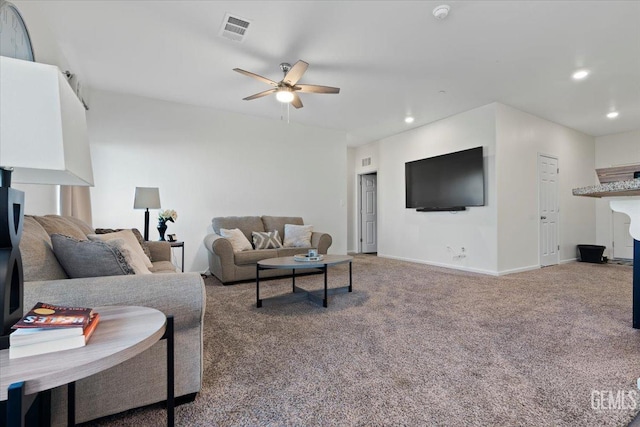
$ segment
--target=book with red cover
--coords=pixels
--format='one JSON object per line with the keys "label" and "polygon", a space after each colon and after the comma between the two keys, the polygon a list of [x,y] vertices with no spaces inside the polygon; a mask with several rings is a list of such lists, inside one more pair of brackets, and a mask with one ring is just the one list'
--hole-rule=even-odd
{"label": "book with red cover", "polygon": [[12,327],[13,329],[28,328],[72,328],[76,327],[83,328],[88,324],[93,312],[92,308],[77,307],[59,306],[38,302],[25,316]]}
{"label": "book with red cover", "polygon": [[[73,336],[67,336],[62,338],[48,337],[48,335],[54,335],[62,328],[25,328],[17,330],[10,335],[11,344],[9,348],[9,358],[12,359],[77,348],[85,346],[97,327],[100,320],[100,313],[95,313],[91,318],[90,322],[83,328],[65,328],[68,329],[77,329],[83,333]],[[22,335],[23,338],[33,339],[34,338],[44,338],[44,339],[16,345],[15,340],[13,340],[15,334]]]}

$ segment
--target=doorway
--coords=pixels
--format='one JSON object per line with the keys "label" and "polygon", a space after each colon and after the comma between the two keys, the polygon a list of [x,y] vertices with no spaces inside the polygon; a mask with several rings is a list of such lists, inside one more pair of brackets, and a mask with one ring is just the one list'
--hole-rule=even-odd
{"label": "doorway", "polygon": [[539,154],[538,159],[539,210],[540,232],[539,243],[540,255],[540,266],[547,266],[559,264],[559,220],[558,197],[558,177],[559,171],[557,158],[551,156]]}
{"label": "doorway", "polygon": [[360,174],[360,191],[359,240],[361,253],[377,253],[377,173]]}

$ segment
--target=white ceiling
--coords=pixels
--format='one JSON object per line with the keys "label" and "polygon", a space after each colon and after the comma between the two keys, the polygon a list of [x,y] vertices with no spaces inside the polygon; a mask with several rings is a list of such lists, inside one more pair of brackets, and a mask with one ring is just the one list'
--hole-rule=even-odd
{"label": "white ceiling", "polygon": [[[305,108],[290,111],[290,121],[347,131],[349,145],[359,145],[496,101],[595,136],[640,129],[640,2],[634,1],[149,1],[46,1],[14,2],[20,7],[37,8],[43,13],[70,63],[82,71],[85,86],[204,106],[279,120],[286,109],[271,96],[247,102],[241,98],[268,89],[267,85],[232,71],[235,66],[278,81],[283,77],[277,64],[302,59],[311,64],[300,82],[341,87],[340,95],[301,94]],[[244,43],[230,41],[218,35],[224,15],[228,12],[253,21]],[[449,18],[438,22],[431,13],[438,4],[450,4]],[[581,83],[571,80],[572,71],[583,67],[591,70],[591,75]],[[604,114],[614,109],[621,113],[616,120],[607,119]],[[417,118],[410,126],[402,121],[407,113]]]}

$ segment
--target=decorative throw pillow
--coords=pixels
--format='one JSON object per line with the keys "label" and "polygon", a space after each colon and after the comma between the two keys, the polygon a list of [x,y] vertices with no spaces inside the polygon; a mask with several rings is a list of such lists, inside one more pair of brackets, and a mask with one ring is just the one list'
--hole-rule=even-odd
{"label": "decorative throw pillow", "polygon": [[105,234],[93,234],[86,236],[91,240],[95,241],[98,240],[107,241],[115,239],[123,239],[131,249],[135,259],[145,265],[147,269],[154,267],[150,260],[145,254],[140,244],[131,230],[126,229],[118,232]]}
{"label": "decorative throw pillow", "polygon": [[134,268],[127,262],[125,254],[126,250],[124,241],[120,239],[108,242],[83,240],[79,240],[60,234],[52,234],[51,238],[54,254],[70,278],[78,278],[134,274]]}
{"label": "decorative throw pillow", "polygon": [[253,247],[249,241],[241,230],[237,228],[233,229],[227,229],[221,228],[220,231],[222,237],[227,238],[230,242],[233,248],[233,252],[240,252],[253,249]]}
{"label": "decorative throw pillow", "polygon": [[[150,261],[154,261],[153,260],[149,247],[148,242],[144,240],[143,236],[137,228],[132,228],[131,230],[135,236],[142,248],[145,254],[149,259]],[[115,229],[99,228],[95,229],[95,234],[106,234],[117,232],[124,230],[125,229]],[[94,233],[87,233],[90,234],[94,234]]]}
{"label": "decorative throw pillow", "polygon": [[277,230],[269,232],[252,232],[253,246],[254,244],[255,249],[276,249],[282,247],[282,243]]}
{"label": "decorative throw pillow", "polygon": [[313,229],[312,225],[301,225],[285,224],[284,229],[284,247],[299,247],[304,248],[311,247],[311,237]]}

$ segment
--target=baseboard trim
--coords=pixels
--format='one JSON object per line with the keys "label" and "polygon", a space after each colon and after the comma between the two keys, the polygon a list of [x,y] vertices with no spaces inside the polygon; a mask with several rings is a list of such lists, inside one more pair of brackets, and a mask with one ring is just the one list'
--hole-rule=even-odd
{"label": "baseboard trim", "polygon": [[422,260],[410,258],[400,257],[378,253],[378,257],[386,258],[391,259],[416,263],[457,270],[494,276],[499,276],[498,272],[493,271],[460,266],[454,264],[450,264],[440,263]]}
{"label": "baseboard trim", "polygon": [[508,275],[511,274],[529,271],[536,270],[542,268],[538,265],[531,265],[533,266],[529,266],[518,268],[505,270],[499,271],[498,276]]}
{"label": "baseboard trim", "polygon": [[[541,265],[533,265],[511,269],[498,271],[493,271],[448,264],[422,260],[378,253],[379,257],[428,265],[475,273],[483,274],[493,276],[501,276],[518,273],[540,269]],[[577,261],[577,258],[572,258],[559,261],[559,264],[565,264]]]}

